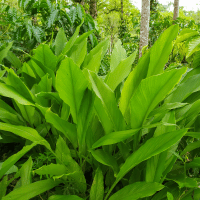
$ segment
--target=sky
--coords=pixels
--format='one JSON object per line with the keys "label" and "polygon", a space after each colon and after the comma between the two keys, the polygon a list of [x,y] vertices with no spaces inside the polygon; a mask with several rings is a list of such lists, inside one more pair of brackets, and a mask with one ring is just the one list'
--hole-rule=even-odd
{"label": "sky", "polygon": [[[188,11],[197,11],[199,9],[200,11],[200,0],[179,0],[179,6],[184,6],[184,9]],[[141,10],[141,4],[142,0],[131,0],[134,5],[139,9]],[[158,0],[158,2],[164,5],[168,5],[168,3],[173,2],[175,1],[173,0]],[[172,5],[170,10],[173,10],[173,6]]]}

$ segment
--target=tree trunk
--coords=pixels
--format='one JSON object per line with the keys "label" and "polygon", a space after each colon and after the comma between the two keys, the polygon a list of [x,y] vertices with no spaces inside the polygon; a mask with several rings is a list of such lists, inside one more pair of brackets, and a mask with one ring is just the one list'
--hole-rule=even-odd
{"label": "tree trunk", "polygon": [[142,4],[141,19],[140,36],[140,40],[139,53],[139,57],[143,56],[142,55],[142,49],[143,47],[148,45],[149,28],[150,14],[150,0],[142,0]]}
{"label": "tree trunk", "polygon": [[176,20],[178,18],[179,14],[179,0],[174,0],[174,13],[173,20]]}
{"label": "tree trunk", "polygon": [[98,0],[90,0],[90,14],[94,20],[95,18],[96,20],[97,14],[97,2],[96,1]]}

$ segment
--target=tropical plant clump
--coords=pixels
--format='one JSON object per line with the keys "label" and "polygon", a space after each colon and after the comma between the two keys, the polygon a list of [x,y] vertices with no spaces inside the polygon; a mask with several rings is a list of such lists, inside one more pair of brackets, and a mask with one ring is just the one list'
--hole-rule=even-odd
{"label": "tropical plant clump", "polygon": [[[116,42],[110,58],[110,69],[106,75],[102,76],[99,73],[101,62],[109,47],[110,43],[108,38],[89,51],[87,47],[91,31],[78,36],[82,25],[80,24],[71,38],[67,41],[65,30],[60,28],[56,37],[51,43],[41,44],[33,50],[33,54],[28,54],[27,62],[21,62],[10,50],[13,44],[11,43],[0,51],[0,61],[1,65],[0,76],[0,143],[13,145],[18,144],[13,153],[2,155],[0,166],[0,200],[18,200],[39,199],[60,200],[64,199],[75,200],[91,199],[89,200],[144,199],[160,200],[169,199],[200,199],[199,179],[200,147],[199,138],[200,88],[199,51],[199,36],[189,40],[186,56],[191,61],[189,68],[182,66],[174,66],[166,67],[174,42],[185,42],[193,33],[187,30],[177,37],[179,30],[178,24],[168,28],[145,54],[141,58],[133,70],[132,65],[136,56],[136,51],[128,56],[120,41]],[[12,68],[6,66],[6,59],[10,61]],[[8,59],[9,55],[13,59]]]}

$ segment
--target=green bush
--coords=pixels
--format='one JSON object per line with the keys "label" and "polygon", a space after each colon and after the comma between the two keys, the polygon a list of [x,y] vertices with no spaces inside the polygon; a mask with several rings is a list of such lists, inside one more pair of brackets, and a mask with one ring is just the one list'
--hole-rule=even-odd
{"label": "green bush", "polygon": [[[27,200],[41,194],[44,199],[73,199],[108,200],[122,199],[126,200],[141,199],[199,199],[200,192],[199,185],[199,132],[199,105],[200,75],[198,67],[190,70],[184,67],[163,70],[172,50],[173,41],[178,35],[178,25],[174,25],[166,30],[147,53],[143,55],[136,67],[131,69],[136,55],[136,51],[127,58],[126,52],[118,41],[110,58],[110,70],[106,76],[99,76],[98,74],[101,63],[109,45],[109,40],[102,41],[87,54],[87,38],[91,33],[85,33],[78,38],[80,25],[68,43],[62,27],[59,31],[51,50],[48,44],[40,44],[35,50],[29,61],[22,63],[18,60],[11,62],[14,69],[3,66],[0,72],[0,143],[13,144],[18,141],[23,148],[5,160],[0,166],[0,198],[5,199]],[[11,45],[0,52],[0,63],[9,53]],[[16,182],[14,190],[10,191],[9,186],[14,179]],[[43,161],[44,165],[36,164],[36,157]],[[46,155],[47,159],[42,154]]]}

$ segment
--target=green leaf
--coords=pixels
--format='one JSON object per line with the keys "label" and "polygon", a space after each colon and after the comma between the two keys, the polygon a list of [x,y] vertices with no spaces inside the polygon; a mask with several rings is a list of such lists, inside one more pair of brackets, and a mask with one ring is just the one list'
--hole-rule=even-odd
{"label": "green leaf", "polygon": [[125,140],[136,134],[137,132],[143,128],[143,129],[147,129],[156,127],[160,125],[167,126],[173,126],[176,124],[164,123],[160,122],[158,123],[152,124],[144,126],[142,128],[126,130],[122,131],[114,132],[107,134],[94,143],[92,147],[93,149],[101,146],[115,144]]}
{"label": "green leaf", "polygon": [[[155,156],[154,156],[147,160],[146,169],[146,182],[160,182],[163,172],[165,169],[165,168],[167,157],[170,158],[169,150],[167,150]],[[154,137],[161,135],[168,132],[174,131],[176,130],[176,126],[168,126],[160,125],[160,127],[159,125],[154,133]],[[176,124],[175,116],[175,112],[173,111],[171,112],[169,112],[163,117],[162,122]],[[176,151],[176,146],[175,149],[172,146],[170,150],[173,148],[173,151]]]}
{"label": "green leaf", "polygon": [[88,32],[83,34],[77,38],[74,44],[67,54],[67,56],[72,58],[76,64],[80,67],[85,58],[85,57],[87,53],[87,37],[94,31],[90,31]]}
{"label": "green leaf", "polygon": [[73,61],[80,67],[84,60],[87,53],[87,39],[85,38],[84,40],[79,42],[80,43],[75,43],[74,45],[68,53],[68,55],[67,53],[68,57],[72,58]]}
{"label": "green leaf", "polygon": [[193,168],[200,168],[200,157],[196,157],[198,158],[194,158],[191,162],[187,163],[186,164],[186,169]]}
{"label": "green leaf", "polygon": [[47,21],[47,28],[53,27],[52,26],[55,22],[57,18],[57,16],[59,12],[59,10],[55,9],[57,10],[52,10],[49,17]]}
{"label": "green leaf", "polygon": [[170,200],[174,200],[173,195],[171,193],[167,192],[167,199]]}
{"label": "green leaf", "polygon": [[33,144],[26,146],[24,146],[22,150],[15,154],[14,154],[7,159],[3,164],[1,169],[0,170],[0,180],[4,174],[20,159],[22,157],[30,150],[35,146],[37,145],[37,143],[33,143]]}
{"label": "green leaf", "polygon": [[1,200],[3,196],[4,197],[6,195],[7,187],[7,178],[9,177],[5,176],[4,177],[0,183],[0,198]]}
{"label": "green leaf", "polygon": [[21,79],[17,76],[13,70],[14,69],[7,69],[8,75],[6,80],[6,84],[11,86],[17,90],[19,94],[20,94],[25,98],[30,101],[33,101],[34,97],[30,90],[28,88]]}
{"label": "green leaf", "polygon": [[196,101],[192,104],[190,104],[190,107],[188,111],[181,116],[178,120],[178,121],[182,120],[185,125],[186,128],[190,128],[191,126],[194,122],[198,115],[200,111],[199,107],[200,105],[200,99]]}
{"label": "green leaf", "polygon": [[61,105],[63,101],[61,100],[58,93],[56,92],[40,92],[36,94],[36,97],[41,97],[45,99],[51,100],[55,100],[57,103]]}
{"label": "green leaf", "polygon": [[185,174],[180,174],[180,175],[176,173],[177,174],[169,174],[167,177],[167,179],[172,180],[178,184],[179,186],[179,188],[183,188],[185,187],[190,188],[194,188],[198,187],[198,183],[196,178],[190,178],[184,175]]}
{"label": "green leaf", "polygon": [[179,130],[163,134],[154,138],[149,139],[149,140],[136,151],[127,158],[125,162],[120,169],[120,171],[117,175],[115,183],[113,185],[110,190],[108,194],[109,195],[112,190],[115,186],[124,176],[126,174],[132,169],[140,163],[166,150],[176,143],[185,135],[187,131],[186,129],[181,129],[183,130]]}
{"label": "green leaf", "polygon": [[72,6],[70,9],[69,14],[69,16],[71,19],[72,24],[74,24],[75,20],[76,20],[77,12],[76,7]]}
{"label": "green leaf", "polygon": [[42,28],[34,26],[32,26],[32,31],[35,38],[38,43],[41,43],[42,41],[42,39],[44,35],[44,30],[43,32]]}
{"label": "green leaf", "polygon": [[74,159],[72,159],[70,151],[65,141],[59,135],[59,139],[57,140],[56,149],[56,156],[58,160],[56,161],[60,164],[65,164],[68,174],[67,178],[69,179],[70,184],[72,184],[75,189],[78,190],[83,193],[85,192],[87,187],[85,178],[83,172],[81,168]]}
{"label": "green leaf", "polygon": [[196,141],[198,142],[189,143],[181,153],[181,156],[187,153],[187,152],[191,152],[191,151],[200,147],[200,141]]}
{"label": "green leaf", "polygon": [[189,42],[188,47],[188,51],[186,55],[186,58],[188,58],[195,53],[195,52],[200,50],[200,37],[196,38]]}
{"label": "green leaf", "polygon": [[61,183],[61,181],[59,180],[54,181],[51,179],[46,179],[48,180],[43,180],[35,182],[25,186],[23,186],[14,190],[4,197],[3,196],[2,200],[28,200],[36,196],[53,188]]}
{"label": "green leaf", "polygon": [[98,97],[96,98],[95,99],[94,105],[96,112],[96,113],[104,129],[105,133],[106,134],[110,133],[115,129],[113,128],[114,126],[113,124],[107,113],[107,109],[106,111],[100,99]]}
{"label": "green leaf", "polygon": [[175,44],[182,42],[194,36],[199,35],[198,31],[192,30],[188,28],[186,28],[182,29],[182,30],[178,36],[175,42]]}
{"label": "green leaf", "polygon": [[103,56],[101,56],[103,48],[101,48],[99,52],[92,56],[89,62],[88,63],[85,67],[85,69],[87,69],[96,73],[98,73],[101,63],[101,57]]}
{"label": "green leaf", "polygon": [[[102,60],[104,56],[107,51],[110,41],[111,40],[107,39],[101,42],[95,47],[94,47],[86,57],[83,64],[83,68],[91,69],[91,67],[88,68],[87,66],[91,66],[90,62],[94,63],[94,56],[97,60],[98,57],[98,66],[97,63],[95,69],[95,73],[99,67],[98,68],[99,62],[99,60]],[[93,70],[94,72],[94,69]]]}
{"label": "green leaf", "polygon": [[93,157],[99,162],[107,166],[110,166],[113,170],[116,175],[119,171],[119,167],[117,163],[115,158],[113,156],[101,149],[97,149],[99,150],[92,150],[91,152]]}
{"label": "green leaf", "polygon": [[136,55],[137,52],[135,51],[134,53],[127,58],[121,61],[120,62],[118,66],[117,66],[107,75],[106,80],[107,85],[114,91],[119,84],[127,77],[131,70],[133,62],[134,62]]}
{"label": "green leaf", "polygon": [[33,126],[35,119],[34,117],[35,113],[35,107],[26,105],[22,105],[17,102],[15,102],[17,107],[18,107],[19,110],[22,116],[30,125],[31,126]]}
{"label": "green leaf", "polygon": [[73,145],[76,149],[77,145],[77,132],[76,127],[75,125],[70,123],[65,120],[61,119],[59,116],[48,109],[45,114],[45,118],[47,122],[52,124],[55,128],[63,133],[69,140]]}
{"label": "green leaf", "polygon": [[119,109],[118,108],[115,98],[115,96],[113,92],[94,72],[89,72],[90,76],[90,82],[91,80],[92,87],[97,96],[101,101],[109,117],[113,124],[115,131],[117,131],[124,130],[125,124],[123,117]]}
{"label": "green leaf", "polygon": [[86,147],[86,137],[87,131],[93,116],[94,106],[94,100],[95,96],[94,95],[90,90],[86,90],[81,104],[78,116],[77,123],[77,132],[79,148],[79,153],[84,155],[84,153],[85,155],[87,150]]}
{"label": "green leaf", "polygon": [[125,140],[126,139],[127,139],[137,133],[140,129],[130,129],[132,130],[128,130],[122,131],[114,132],[107,134],[101,138],[96,142],[93,144],[92,149],[97,148],[104,145],[109,145],[113,144],[118,143]]}
{"label": "green leaf", "polygon": [[162,105],[162,106],[155,109],[150,113],[148,117],[151,117],[157,114],[164,113],[166,111],[179,108],[183,107],[189,104],[185,103],[173,102],[175,103],[167,103]]}
{"label": "green leaf", "polygon": [[4,47],[4,49],[0,51],[0,63],[1,65],[2,61],[7,55],[9,51],[12,46],[13,42],[10,42],[6,47],[5,49]]}
{"label": "green leaf", "polygon": [[85,11],[82,5],[81,4],[77,4],[77,13],[80,20],[82,20],[85,16]]}
{"label": "green leaf", "polygon": [[0,81],[4,75],[5,75],[6,71],[7,70],[0,70]]}
{"label": "green leaf", "polygon": [[165,103],[169,103],[180,102],[184,101],[186,98],[194,92],[200,90],[200,84],[199,80],[200,78],[200,74],[199,74],[192,76],[179,85],[178,86],[165,100]]}
{"label": "green leaf", "polygon": [[112,71],[118,66],[120,62],[126,58],[126,51],[122,46],[122,44],[120,40],[118,40],[115,44],[114,48],[112,52],[110,66],[111,71]]}
{"label": "green leaf", "polygon": [[33,162],[31,157],[29,157],[29,158],[23,165],[20,170],[20,171],[21,180],[20,178],[21,186],[29,185],[31,182],[32,168]]}
{"label": "green leaf", "polygon": [[44,175],[48,174],[51,176],[49,177],[56,176],[60,176],[64,174],[65,174],[69,173],[67,172],[67,168],[63,165],[59,164],[55,164],[51,163],[50,165],[44,165],[38,169],[33,172],[39,175]]}
{"label": "green leaf", "polygon": [[33,102],[30,101],[20,94],[12,87],[8,85],[1,83],[0,84],[0,95],[11,98],[15,99],[17,102],[23,105],[34,105]]}
{"label": "green leaf", "polygon": [[147,73],[149,64],[150,57],[150,53],[149,52],[142,56],[138,64],[129,75],[124,84],[124,86],[122,90],[121,95],[119,107],[123,115],[128,123],[130,120],[128,115],[127,117],[127,114],[129,110],[129,106],[131,98],[135,92],[137,88],[142,80],[142,79],[146,78]]}
{"label": "green leaf", "polygon": [[42,65],[43,65],[47,68],[51,69],[51,70],[55,71],[57,62],[57,58],[56,57],[51,50],[47,44],[41,44],[36,48],[38,49],[34,50],[35,55],[32,57],[42,63]]}
{"label": "green leaf", "polygon": [[80,28],[82,25],[84,21],[84,18],[81,23],[76,29],[75,33],[74,34],[67,43],[64,48],[62,52],[63,55],[66,55],[69,50],[71,49],[75,42],[79,34]]}
{"label": "green leaf", "polygon": [[163,73],[164,67],[167,62],[169,58],[169,56],[172,50],[172,43],[175,38],[178,34],[179,25],[174,25],[165,30],[164,32],[155,43],[151,49],[150,52],[150,61],[149,68],[147,76],[148,77],[162,73]]}
{"label": "green leaf", "polygon": [[44,146],[50,150],[51,148],[49,144],[44,138],[40,136],[36,130],[32,128],[23,126],[18,126],[5,123],[0,122],[0,130],[7,131],[11,132],[19,136],[29,140],[38,144],[44,145]]}
{"label": "green leaf", "polygon": [[[200,51],[197,51],[194,56],[193,59],[192,68],[199,68],[200,65]],[[199,69],[199,70],[200,70],[200,69]]]}
{"label": "green leaf", "polygon": [[150,77],[142,81],[138,88],[137,89],[131,100],[131,127],[134,129],[141,127],[149,114],[155,107],[158,103],[164,99],[164,98],[173,88],[179,81],[181,77],[185,72],[187,68],[182,68],[179,70],[175,69],[168,72],[166,72],[160,75]]}
{"label": "green leaf", "polygon": [[83,199],[75,195],[55,195],[51,196],[48,200],[83,200]]}
{"label": "green leaf", "polygon": [[29,38],[31,41],[32,37],[32,31],[33,27],[32,24],[32,20],[29,18],[25,18],[24,21],[25,27],[26,25],[26,30],[28,33]]}
{"label": "green leaf", "polygon": [[11,62],[11,64],[15,67],[13,68],[20,69],[22,65],[22,64],[19,58],[14,54],[10,51],[7,53],[6,59],[10,62]]}
{"label": "green leaf", "polygon": [[165,187],[161,184],[154,182],[156,183],[151,182],[153,183],[140,182],[136,182],[136,183],[126,186],[122,189],[117,192],[110,197],[109,200],[114,200],[118,199],[125,200],[135,200],[146,197],[151,196],[157,192],[158,191],[164,188]]}
{"label": "green leaf", "polygon": [[55,40],[55,55],[57,56],[61,54],[67,42],[67,39],[63,28],[60,28]]}
{"label": "green leaf", "polygon": [[68,58],[67,58],[61,63],[60,67],[57,72],[56,81],[56,88],[58,92],[60,97],[64,102],[70,106],[70,110],[72,115],[75,122],[77,121],[77,116],[84,93],[84,92],[87,87],[88,83],[83,73],[79,67],[74,63],[72,59]]}
{"label": "green leaf", "polygon": [[[14,165],[4,174],[6,175],[14,173],[18,171],[18,167]],[[3,163],[4,162],[0,162],[0,170],[1,170]]]}
{"label": "green leaf", "polygon": [[104,194],[104,180],[103,180],[104,178],[102,172],[100,168],[99,167],[96,171],[94,179],[91,187],[90,194],[90,200],[103,200]]}

